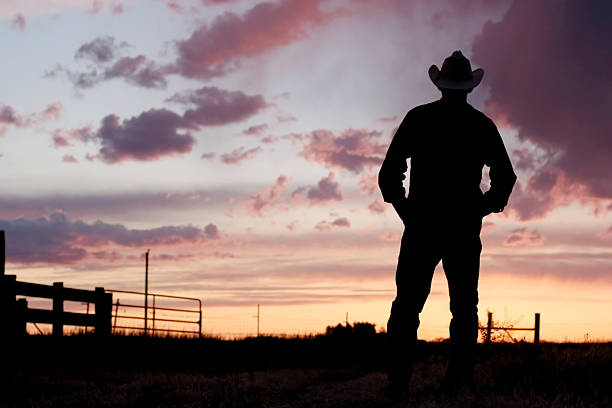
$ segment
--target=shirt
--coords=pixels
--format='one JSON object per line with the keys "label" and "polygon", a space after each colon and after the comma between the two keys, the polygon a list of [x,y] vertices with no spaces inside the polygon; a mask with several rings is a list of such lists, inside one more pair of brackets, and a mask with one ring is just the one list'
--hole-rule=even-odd
{"label": "shirt", "polygon": [[[391,203],[404,199],[413,208],[426,213],[452,213],[456,211],[483,216],[493,211],[500,212],[506,206],[516,178],[500,134],[492,120],[466,102],[447,101],[443,98],[437,101],[416,107],[407,113],[393,138],[379,172],[378,181],[384,201]],[[480,188],[483,165],[489,166],[490,188],[484,195]],[[403,185],[408,158],[411,159],[410,182],[408,199]]]}

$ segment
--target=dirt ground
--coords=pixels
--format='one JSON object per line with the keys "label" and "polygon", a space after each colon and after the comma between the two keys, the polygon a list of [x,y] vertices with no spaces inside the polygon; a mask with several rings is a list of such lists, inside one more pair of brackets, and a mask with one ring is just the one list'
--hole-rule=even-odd
{"label": "dirt ground", "polygon": [[[384,355],[376,348],[378,340],[343,343],[308,340],[253,340],[249,342],[159,342],[151,345],[148,338],[120,346],[69,340],[64,343],[42,339],[28,345],[38,347],[24,358],[9,358],[0,371],[0,406],[6,407],[354,407],[612,407],[612,344],[501,344],[480,347],[477,368],[478,389],[448,394],[437,385],[446,365],[446,344],[422,344],[410,392],[400,400],[385,399]],[[23,344],[15,350],[25,350]]]}

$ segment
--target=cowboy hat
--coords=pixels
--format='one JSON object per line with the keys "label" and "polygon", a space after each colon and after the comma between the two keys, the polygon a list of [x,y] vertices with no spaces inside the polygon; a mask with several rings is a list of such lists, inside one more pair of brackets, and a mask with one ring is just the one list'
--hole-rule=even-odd
{"label": "cowboy hat", "polygon": [[484,74],[484,70],[480,68],[472,71],[470,61],[458,50],[444,60],[441,71],[436,65],[432,65],[428,71],[429,76],[433,83],[440,89],[471,89],[477,86],[481,81]]}

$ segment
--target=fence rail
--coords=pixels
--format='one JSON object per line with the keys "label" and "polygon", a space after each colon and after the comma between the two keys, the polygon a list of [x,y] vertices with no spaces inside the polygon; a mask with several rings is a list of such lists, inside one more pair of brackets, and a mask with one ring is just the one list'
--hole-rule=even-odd
{"label": "fence rail", "polygon": [[[488,316],[485,337],[485,343],[491,343],[492,330],[516,331],[534,331],[534,343],[539,343],[540,339],[540,313],[535,313],[534,318],[534,327],[528,328],[502,327],[497,327],[493,326],[493,313],[488,312]],[[481,327],[481,329],[485,329],[485,327]]]}
{"label": "fence rail", "polygon": [[[0,275],[0,313],[2,322],[12,335],[22,335],[27,334],[26,328],[28,323],[43,323],[52,325],[52,335],[62,337],[64,325],[94,327],[96,335],[107,335],[111,333],[111,316],[112,294],[105,292],[104,288],[98,286],[93,291],[63,287],[63,282],[56,282],[51,285],[47,285],[18,281],[15,275]],[[95,314],[70,312],[64,311],[64,301],[73,301],[91,303],[95,305]],[[17,296],[23,296],[52,299],[52,309],[29,308],[27,299],[23,298],[17,299]]]}
{"label": "fence rail", "polygon": [[[155,335],[156,332],[190,334],[200,337],[202,334],[202,304],[201,300],[197,298],[163,294],[121,290],[105,290],[108,292],[116,295],[117,299],[112,308],[112,333],[119,329],[139,332]],[[122,294],[143,297],[148,300],[150,299],[153,303],[145,302],[146,305],[130,303],[121,303],[118,295]],[[160,300],[172,300],[194,304],[193,308],[186,308],[157,306],[157,302]],[[156,322],[171,323],[179,323],[185,325],[193,326],[194,330],[185,330],[184,328],[162,327],[156,326]],[[142,321],[143,325],[137,325],[121,324],[122,318],[131,321]],[[180,313],[180,315],[159,317],[156,312],[161,312]],[[120,314],[120,308],[123,308],[134,311],[129,314]],[[146,314],[140,315],[135,315],[135,309],[142,311],[143,308]],[[189,319],[184,316],[194,316],[194,319]],[[151,323],[151,328],[147,325]]]}

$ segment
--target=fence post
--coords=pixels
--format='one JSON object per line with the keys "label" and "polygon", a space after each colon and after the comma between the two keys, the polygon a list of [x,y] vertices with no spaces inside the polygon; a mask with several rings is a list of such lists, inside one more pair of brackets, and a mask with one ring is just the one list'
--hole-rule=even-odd
{"label": "fence post", "polygon": [[117,322],[118,311],[120,303],[120,299],[118,298],[115,305],[115,312],[111,333],[114,333]]}
{"label": "fence post", "polygon": [[16,307],[15,336],[23,336],[27,334],[27,327],[26,314],[28,302],[25,298],[17,299]]}
{"label": "fence post", "polygon": [[202,306],[200,302],[199,317],[199,321],[198,325],[199,337],[202,337]]}
{"label": "fence post", "polygon": [[7,332],[9,336],[13,336],[15,333],[15,322],[16,294],[16,275],[5,275],[0,277],[0,326]]}
{"label": "fence post", "polygon": [[103,287],[95,287],[95,334],[99,336],[105,336],[111,334],[112,296],[112,294],[105,292]]}
{"label": "fence post", "polygon": [[488,312],[487,328],[486,330],[485,343],[491,343],[491,338],[493,314],[492,312]]}
{"label": "fence post", "polygon": [[4,230],[0,230],[0,277],[5,275],[5,253],[6,255],[5,248],[5,232]]}
{"label": "fence post", "polygon": [[540,313],[535,313],[535,318],[534,337],[534,342],[535,344],[539,343],[540,339]]}
{"label": "fence post", "polygon": [[59,337],[63,336],[63,316],[64,308],[63,301],[64,303],[63,294],[63,282],[53,282],[53,319],[52,332],[53,336]]}

